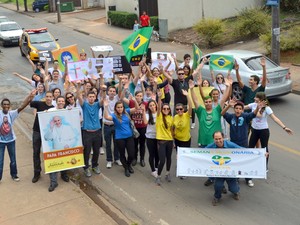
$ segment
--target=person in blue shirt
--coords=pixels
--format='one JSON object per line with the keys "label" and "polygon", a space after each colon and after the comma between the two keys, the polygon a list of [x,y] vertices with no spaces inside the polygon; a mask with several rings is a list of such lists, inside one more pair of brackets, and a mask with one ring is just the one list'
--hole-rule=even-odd
{"label": "person in blue shirt", "polygon": [[[225,180],[227,182],[229,191],[233,193],[233,197],[235,200],[239,200],[239,193],[240,189],[237,178],[225,178],[221,177],[223,178],[215,178],[214,188],[215,190],[214,197],[212,203],[215,207],[220,200],[222,196],[222,192],[224,185]],[[220,131],[215,131],[213,135],[214,143],[209,144],[206,148],[241,148],[240,146],[230,141],[224,140],[224,136],[222,132]]]}

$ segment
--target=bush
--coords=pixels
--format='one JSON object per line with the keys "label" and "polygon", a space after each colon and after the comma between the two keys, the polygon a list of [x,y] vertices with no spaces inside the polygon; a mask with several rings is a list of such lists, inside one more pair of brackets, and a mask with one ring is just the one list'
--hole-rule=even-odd
{"label": "bush", "polygon": [[280,9],[283,11],[290,12],[288,11],[295,12],[299,12],[300,10],[300,4],[299,0],[281,0],[280,3]]}
{"label": "bush", "polygon": [[111,24],[116,26],[125,28],[132,29],[134,24],[135,20],[137,20],[137,15],[133,13],[124,12],[118,11],[108,11],[108,17],[111,21]]}
{"label": "bush", "polygon": [[221,20],[217,19],[203,19],[194,25],[194,30],[199,33],[199,35],[203,37],[205,40],[208,46],[208,47],[212,47],[219,43],[221,39],[223,32],[223,23]]}
{"label": "bush", "polygon": [[49,5],[45,5],[43,8],[44,11],[49,11]]}
{"label": "bush", "polygon": [[150,23],[152,27],[153,25],[154,29],[154,30],[159,31],[158,18],[157,16],[154,16],[150,17]]}
{"label": "bush", "polygon": [[237,23],[235,27],[234,28],[234,33],[238,36],[248,38],[255,38],[270,31],[271,25],[270,23],[271,19],[270,15],[264,11],[260,9],[256,8],[252,9],[246,9],[240,11],[237,19]]}
{"label": "bush", "polygon": [[[300,26],[296,27],[295,27],[287,32],[288,33],[282,33],[280,37],[280,49],[281,51],[296,50],[300,50]],[[262,35],[259,37],[261,42],[262,42],[268,53],[271,53],[272,36],[270,31],[269,33]]]}

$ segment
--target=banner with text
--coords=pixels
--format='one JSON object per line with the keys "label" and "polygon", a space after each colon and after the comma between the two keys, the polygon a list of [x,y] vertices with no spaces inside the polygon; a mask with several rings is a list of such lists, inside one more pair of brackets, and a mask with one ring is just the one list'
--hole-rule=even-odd
{"label": "banner with text", "polygon": [[220,148],[216,149],[204,148],[182,148],[178,147],[177,166],[177,176],[204,177],[213,177],[236,178],[262,178],[266,179],[266,159],[265,155],[266,151],[265,148],[260,148],[250,149],[244,148],[238,149]]}
{"label": "banner with text", "polygon": [[45,169],[45,173],[49,173],[54,172],[76,168],[84,166],[83,149],[82,144],[80,122],[79,109],[73,109],[71,110],[60,110],[44,112],[38,112],[38,117],[41,130],[42,148],[43,152]]}

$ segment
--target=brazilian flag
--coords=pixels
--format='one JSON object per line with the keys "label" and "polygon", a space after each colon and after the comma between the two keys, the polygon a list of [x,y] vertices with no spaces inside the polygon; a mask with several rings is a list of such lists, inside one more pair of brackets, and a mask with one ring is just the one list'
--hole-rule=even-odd
{"label": "brazilian flag", "polygon": [[130,64],[131,58],[139,55],[143,55],[147,52],[150,41],[151,35],[152,35],[153,27],[144,27],[142,28],[137,30],[130,35],[121,42],[121,45],[124,51],[126,58]]}
{"label": "brazilian flag", "polygon": [[197,67],[200,63],[200,62],[202,55],[202,51],[196,46],[198,45],[193,44],[193,62],[192,69],[196,69]]}
{"label": "brazilian flag", "polygon": [[220,55],[212,54],[210,57],[210,70],[232,70],[234,63],[234,57],[231,55]]}

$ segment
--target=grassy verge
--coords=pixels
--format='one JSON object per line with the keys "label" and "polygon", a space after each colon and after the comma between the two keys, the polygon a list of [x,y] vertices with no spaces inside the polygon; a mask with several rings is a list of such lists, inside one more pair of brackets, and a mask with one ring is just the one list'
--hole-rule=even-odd
{"label": "grassy verge", "polygon": [[[0,0],[0,3],[11,3],[15,5],[16,5],[16,0]],[[32,2],[35,0],[27,0],[27,4],[28,8],[31,8],[32,4]],[[24,6],[24,0],[20,0],[18,1],[19,5]]]}

